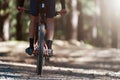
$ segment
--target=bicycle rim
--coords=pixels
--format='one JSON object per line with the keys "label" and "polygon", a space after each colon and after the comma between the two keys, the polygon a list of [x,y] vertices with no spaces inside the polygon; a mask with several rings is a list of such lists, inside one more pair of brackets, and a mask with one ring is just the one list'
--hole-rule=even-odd
{"label": "bicycle rim", "polygon": [[39,28],[39,34],[38,32],[39,38],[39,47],[38,52],[39,52],[37,60],[37,74],[40,75],[41,75],[42,71],[43,61],[43,57],[44,43],[44,25],[41,25]]}

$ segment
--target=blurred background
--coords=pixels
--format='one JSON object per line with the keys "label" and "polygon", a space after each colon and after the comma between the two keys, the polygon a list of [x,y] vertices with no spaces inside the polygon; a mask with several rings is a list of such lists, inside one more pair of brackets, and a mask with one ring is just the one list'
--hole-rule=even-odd
{"label": "blurred background", "polygon": [[[55,21],[55,39],[58,40],[77,41],[81,41],[86,43],[89,44],[100,47],[108,47],[119,48],[120,46],[120,42],[119,44],[120,38],[120,21],[120,0],[66,0],[67,14],[65,15],[60,16],[56,16]],[[30,20],[29,15],[24,13],[20,13],[17,11],[18,1],[19,0],[0,0],[0,41],[9,41],[13,40],[22,41],[28,41],[29,26]],[[60,10],[60,5],[59,0],[55,0],[57,1],[56,8],[56,10]],[[27,9],[29,9],[29,0],[25,0],[25,4],[24,4]]]}
{"label": "blurred background", "polygon": [[[50,63],[49,61],[48,66],[54,66],[57,68],[51,67],[48,70],[46,67],[45,72],[43,75],[45,74],[42,79],[45,77],[55,77],[54,79],[59,76],[61,79],[61,77],[70,80],[73,75],[75,80],[77,76],[78,77],[82,80],[99,80],[120,80],[120,35],[120,0],[65,0],[66,4],[67,14],[63,15],[59,15],[55,17],[55,34],[53,47],[54,49],[55,56],[50,58]],[[37,65],[36,64],[36,60],[37,61],[35,56],[30,56],[26,54],[25,50],[28,46],[29,34],[30,14],[22,13],[18,12],[17,8],[18,4],[18,0],[0,0],[0,78],[2,80],[16,78],[15,80],[19,80],[20,77],[30,79],[34,76],[33,80],[36,79],[40,79],[42,78],[34,78],[36,77],[36,73],[33,67],[29,68],[26,66],[22,64],[22,66],[18,64],[10,63],[13,62],[25,63]],[[56,9],[58,12],[61,8],[61,6],[59,0],[56,0]],[[25,0],[25,5],[24,3],[25,8],[29,9],[29,1],[31,0]],[[6,62],[11,62],[7,64],[6,63]],[[4,79],[1,78],[3,76]],[[44,80],[49,79],[47,78]]]}

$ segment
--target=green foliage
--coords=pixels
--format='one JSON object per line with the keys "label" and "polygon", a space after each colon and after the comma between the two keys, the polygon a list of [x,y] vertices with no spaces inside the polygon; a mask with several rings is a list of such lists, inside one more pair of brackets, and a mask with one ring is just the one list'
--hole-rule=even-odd
{"label": "green foliage", "polygon": [[[5,2],[3,1],[8,1],[8,8],[6,10],[2,10],[1,8],[0,13],[1,14],[5,14],[9,13],[10,15],[9,14],[10,23],[11,29],[10,27],[10,32],[11,34],[15,34],[16,31],[15,26],[17,22],[16,20],[16,16],[18,12],[16,8],[17,1],[15,0],[0,0],[1,3]],[[90,16],[90,17],[94,16],[95,10],[95,5],[94,0],[78,0],[78,3],[82,3],[82,10],[85,20],[84,18],[85,22],[84,20],[85,25],[89,26],[90,23],[91,25],[91,23],[88,18],[88,17],[85,16]],[[22,14],[22,18],[21,22],[23,27],[23,34],[27,35],[29,31],[29,27],[28,29],[29,23],[30,22],[29,15],[27,14]],[[25,7],[29,9],[29,0],[26,0],[25,3]],[[58,34],[66,33],[59,30],[56,30],[59,32],[56,32],[58,37],[61,36]],[[66,0],[67,4],[67,7],[69,4],[69,0]],[[59,0],[57,0],[57,5],[59,2]],[[68,6],[67,9],[69,12],[69,8]],[[79,8],[78,6],[78,12],[79,10],[80,6]]]}
{"label": "green foliage", "polygon": [[86,15],[93,16],[96,10],[96,6],[94,1],[96,0],[80,0],[78,1],[82,3],[82,7],[83,9],[82,10],[85,16]]}
{"label": "green foliage", "polygon": [[16,20],[16,16],[17,12],[18,12],[16,8],[16,3],[15,5],[16,1],[14,0],[10,0],[9,3],[9,7],[8,7],[10,15],[9,14],[10,22],[10,28],[11,26],[10,33],[12,34],[11,38],[14,38],[15,36],[16,29],[15,28],[17,21]]}
{"label": "green foliage", "polygon": [[[91,37],[92,33],[92,29],[95,23],[94,20],[96,12],[97,14],[97,11],[98,7],[97,9],[96,5],[95,1],[97,0],[77,0],[78,7],[77,8],[77,9],[80,14],[78,17],[80,17],[78,18],[82,17],[82,20],[84,30],[83,32],[87,33],[85,34],[84,35],[86,41],[87,39],[87,42],[91,42],[89,41],[93,39]],[[69,26],[68,26],[70,23],[71,22],[70,17],[71,17],[70,12],[71,14],[70,0],[66,0],[67,11],[68,11],[66,15],[65,16],[57,17],[60,18],[56,20],[58,20],[57,23],[54,24],[57,26],[57,30],[55,32],[55,38],[60,39],[66,39],[64,38],[68,36],[67,35],[69,32]],[[5,15],[9,13],[9,17],[8,17],[10,20],[10,33],[13,39],[15,36],[16,29],[15,27],[17,23],[16,16],[18,12],[16,8],[17,8],[17,0],[4,0],[0,0],[0,4],[2,4],[6,1],[7,1],[8,5],[9,6],[5,9],[0,9],[0,15]],[[27,40],[28,39],[29,27],[30,19],[28,14],[23,13],[21,17],[22,19],[21,18],[22,28],[22,33],[24,37],[24,40]],[[24,4],[27,9],[29,9],[29,1],[31,0],[25,0],[25,4]],[[59,11],[60,7],[59,0],[56,0],[57,4],[57,8]],[[98,34],[100,34],[100,37],[103,36],[102,30],[100,29],[99,28]],[[61,27],[62,25],[62,29]],[[81,15],[82,13],[82,16]],[[79,25],[78,26],[79,28]],[[62,35],[64,36],[61,36]]]}

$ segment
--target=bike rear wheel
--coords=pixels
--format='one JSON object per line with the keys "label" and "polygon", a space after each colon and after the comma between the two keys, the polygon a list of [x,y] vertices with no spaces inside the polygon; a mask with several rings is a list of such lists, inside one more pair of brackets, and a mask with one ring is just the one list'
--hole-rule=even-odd
{"label": "bike rear wheel", "polygon": [[41,26],[39,26],[39,27],[38,31],[39,29],[38,34],[38,43],[39,41],[38,45],[39,47],[38,51],[37,64],[37,74],[40,75],[41,75],[42,71],[43,62],[43,58],[44,46],[44,24],[41,24]]}

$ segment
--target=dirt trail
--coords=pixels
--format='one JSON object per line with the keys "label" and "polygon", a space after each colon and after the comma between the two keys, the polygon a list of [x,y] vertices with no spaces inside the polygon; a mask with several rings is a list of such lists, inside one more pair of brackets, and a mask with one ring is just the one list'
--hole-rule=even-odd
{"label": "dirt trail", "polygon": [[66,42],[56,41],[53,47],[55,51],[55,57],[51,57],[50,61],[47,66],[44,66],[43,71],[43,73],[41,77],[37,75],[36,74],[35,69],[36,65],[36,61],[35,57],[26,55],[24,51],[24,50],[28,45],[28,43],[24,42],[1,42],[0,45],[0,79],[3,80],[17,80],[21,79],[26,80],[120,80],[120,50],[116,49],[108,48],[110,49],[100,49],[92,47],[93,46],[86,45],[83,43],[79,43],[79,45],[71,45]]}

